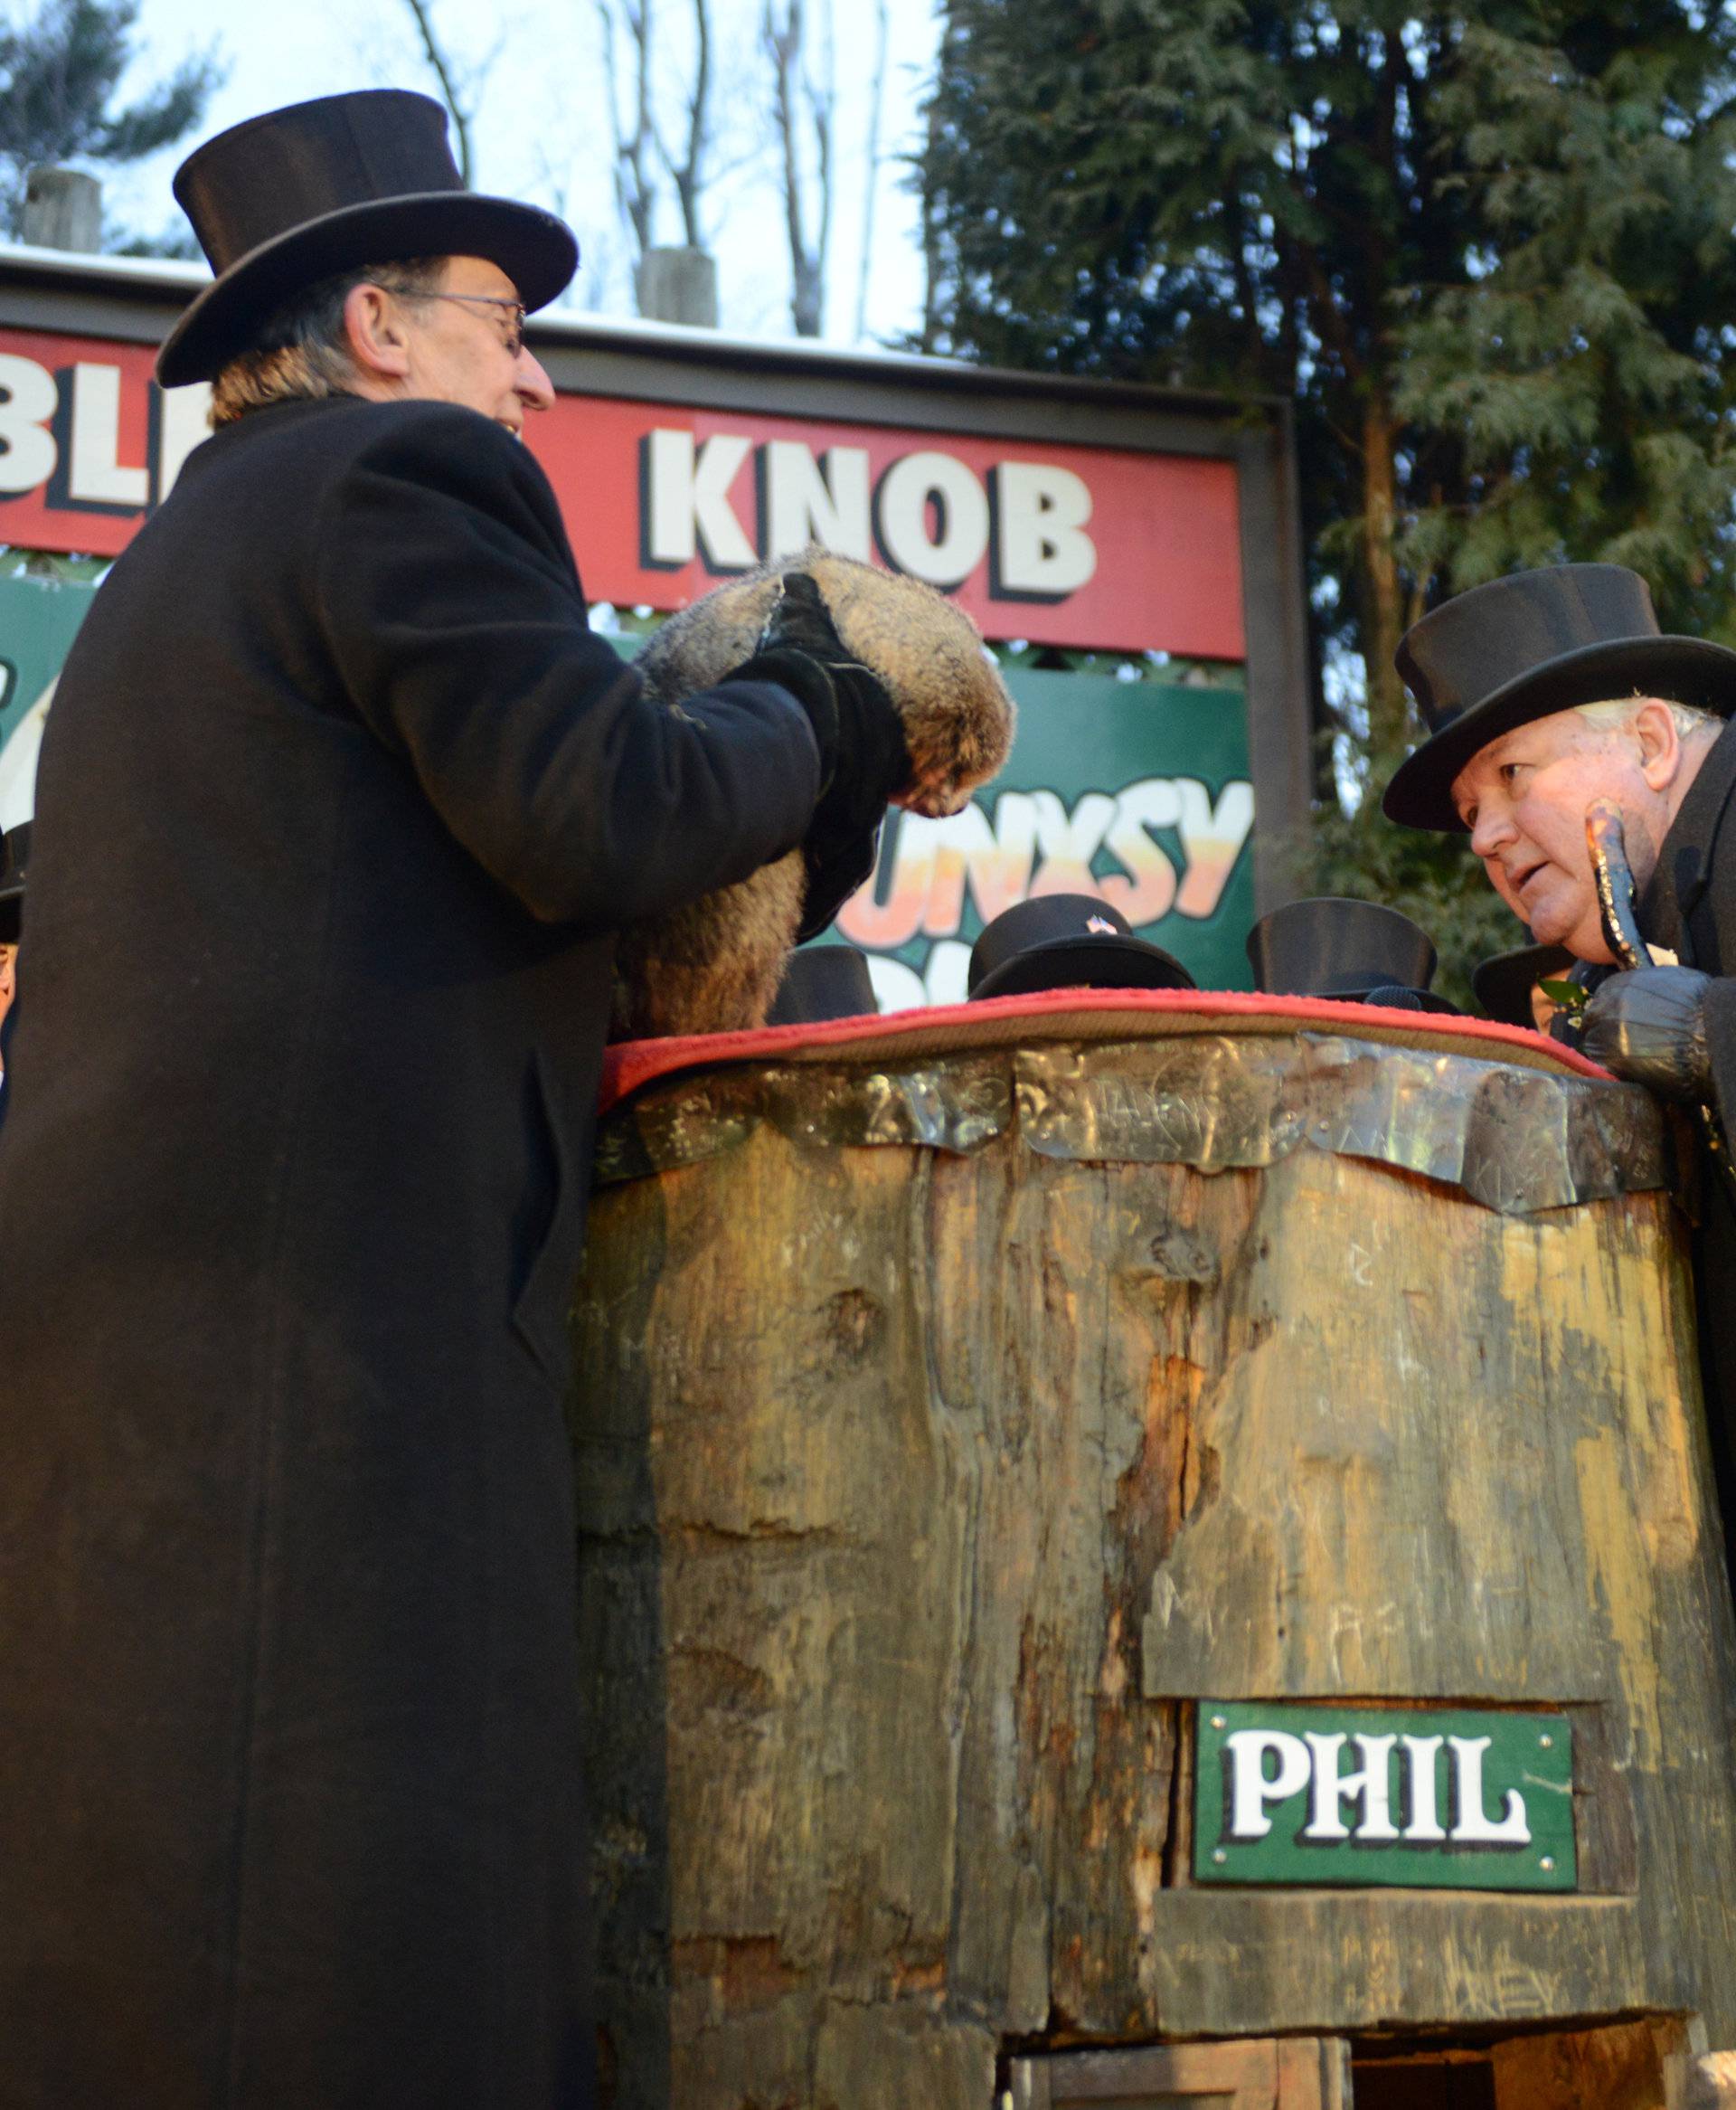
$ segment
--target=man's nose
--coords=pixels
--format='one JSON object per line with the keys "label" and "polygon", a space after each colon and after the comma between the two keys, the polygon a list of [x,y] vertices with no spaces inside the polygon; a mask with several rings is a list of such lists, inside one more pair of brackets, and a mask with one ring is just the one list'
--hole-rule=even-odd
{"label": "man's nose", "polygon": [[526,349],[521,351],[514,372],[514,391],[526,408],[542,411],[551,408],[555,399],[555,393],[547,373],[533,354]]}
{"label": "man's nose", "polygon": [[1471,833],[1471,847],[1475,855],[1486,859],[1495,854],[1502,846],[1514,838],[1517,832],[1510,814],[1486,802],[1479,809]]}

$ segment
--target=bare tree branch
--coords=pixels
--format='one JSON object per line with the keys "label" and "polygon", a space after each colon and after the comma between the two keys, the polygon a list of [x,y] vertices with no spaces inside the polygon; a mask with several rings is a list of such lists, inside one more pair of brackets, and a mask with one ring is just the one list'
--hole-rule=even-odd
{"label": "bare tree branch", "polygon": [[[650,42],[653,0],[596,0],[603,34],[605,80],[614,151],[614,179],[618,205],[635,246],[637,262],[651,244],[656,205],[656,182],[646,163],[656,143],[651,116]],[[617,39],[623,33],[629,48],[630,77],[623,80],[623,63]],[[624,101],[631,112],[631,122],[623,113]]]}
{"label": "bare tree branch", "polygon": [[870,92],[870,105],[865,156],[864,192],[854,333],[857,341],[865,336],[868,294],[881,164],[881,137],[889,45],[889,0],[875,0],[876,47]]}
{"label": "bare tree branch", "polygon": [[471,128],[475,114],[474,91],[478,82],[474,75],[461,86],[458,71],[438,37],[429,0],[405,0],[417,29],[425,57],[435,76],[456,136],[458,166],[465,185],[469,185],[473,173]]}
{"label": "bare tree branch", "polygon": [[686,129],[684,155],[677,163],[658,137],[659,151],[675,187],[687,244],[694,248],[704,248],[699,213],[708,175],[706,166],[712,143],[710,100],[712,83],[712,29],[709,0],[693,0],[695,57],[693,88],[685,101]]}
{"label": "bare tree branch", "polygon": [[614,152],[614,176],[618,206],[634,248],[636,268],[655,243],[662,184],[659,168],[672,184],[686,244],[703,249],[703,202],[712,181],[713,0],[692,0],[694,48],[691,82],[674,107],[679,112],[680,152],[669,147],[665,124],[672,99],[656,93],[653,60],[661,23],[654,26],[655,0],[595,0],[602,32],[605,81]]}
{"label": "bare tree branch", "polygon": [[[931,193],[924,194],[921,209],[921,241],[924,267],[923,319],[918,346],[922,353],[931,355],[939,348],[942,336],[941,297],[945,261],[942,247],[941,214],[938,201]],[[931,92],[926,112],[929,158],[933,160],[941,126],[939,90]]]}
{"label": "bare tree branch", "polygon": [[833,161],[834,121],[836,99],[835,41],[831,0],[816,0],[822,17],[822,76],[805,73],[804,89],[814,136],[816,162],[816,222],[812,260],[814,278],[811,331],[801,334],[819,335],[822,329],[826,276],[829,254],[835,189]]}
{"label": "bare tree branch", "polygon": [[[798,336],[817,336],[823,328],[826,265],[832,211],[832,126],[835,98],[829,10],[826,14],[823,55],[824,77],[816,80],[804,63],[807,0],[765,0],[761,39],[773,70],[773,103],[782,168],[786,229],[792,271],[792,317]],[[811,131],[815,203],[812,240],[808,232],[807,188],[808,174],[803,117]]]}

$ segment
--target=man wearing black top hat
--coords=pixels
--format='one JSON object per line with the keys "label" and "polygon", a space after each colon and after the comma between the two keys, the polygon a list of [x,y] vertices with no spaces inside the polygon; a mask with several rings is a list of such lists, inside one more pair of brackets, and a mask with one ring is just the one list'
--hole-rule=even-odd
{"label": "man wearing black top hat", "polygon": [[[1597,799],[1614,800],[1622,813],[1627,855],[1638,887],[1639,929],[1660,964],[1609,974],[1585,1007],[1584,1051],[1614,1071],[1674,1097],[1712,1103],[1728,1129],[1736,1119],[1736,825],[1728,824],[1736,789],[1736,652],[1703,639],[1661,635],[1645,581],[1616,565],[1575,565],[1519,574],[1467,591],[1426,616],[1402,640],[1397,662],[1430,728],[1430,738],[1397,771],[1383,801],[1387,816],[1406,825],[1467,832],[1495,888],[1540,944],[1564,947],[1580,961],[1610,964],[1585,835],[1586,809]],[[1736,1214],[1727,1185],[1708,1172],[1696,1244],[1701,1348],[1725,1517],[1736,1517]]]}
{"label": "man wearing black top hat", "polygon": [[896,717],[873,679],[810,629],[674,713],[652,708],[587,617],[554,497],[518,433],[551,393],[521,328],[572,271],[573,237],[546,213],[463,192],[432,102],[383,91],[304,104],[222,135],[188,161],[175,185],[218,273],[162,348],[162,381],[213,380],[217,430],[104,583],[62,673],[41,762],[32,873],[30,998],[13,1052],[18,1098],[0,1141],[0,1268],[9,1314],[0,1440],[0,2100],[14,2110],[566,2110],[591,2094],[564,1313],[580,1241],[614,933],[807,844],[811,925],[862,871],[877,817],[906,768]]}

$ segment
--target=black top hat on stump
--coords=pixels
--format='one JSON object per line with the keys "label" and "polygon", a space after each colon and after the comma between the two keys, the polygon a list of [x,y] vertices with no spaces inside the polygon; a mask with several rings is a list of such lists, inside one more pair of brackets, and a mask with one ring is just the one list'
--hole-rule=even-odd
{"label": "black top hat on stump", "polygon": [[1431,735],[1396,771],[1382,801],[1387,818],[1405,825],[1445,831],[1463,830],[1449,793],[1452,781],[1480,748],[1519,725],[1578,705],[1633,695],[1655,696],[1729,717],[1736,705],[1736,651],[1705,640],[1661,633],[1646,582],[1627,568],[1607,564],[1573,564],[1523,572],[1469,590],[1432,610],[1406,633],[1394,658],[1398,669],[1418,703]]}
{"label": "black top hat on stump", "polygon": [[819,1023],[835,1019],[876,1014],[878,1008],[866,956],[855,947],[836,943],[803,947],[790,955],[766,1022],[771,1026]]}
{"label": "black top hat on stump", "polygon": [[33,824],[26,822],[14,828],[0,837],[0,943],[11,944],[19,942]]}
{"label": "black top hat on stump", "polygon": [[1561,945],[1535,944],[1501,953],[1484,960],[1473,970],[1473,992],[1486,1016],[1493,1020],[1537,1031],[1531,994],[1539,980],[1564,978],[1575,962],[1575,955]]}
{"label": "black top hat on stump", "polygon": [[974,944],[967,976],[970,1001],[1078,987],[1113,989],[1190,989],[1197,987],[1188,970],[1167,951],[1137,936],[1120,913],[1094,896],[1051,894],[1014,905],[988,923]]}
{"label": "black top hat on stump", "polygon": [[1368,1003],[1439,1013],[1457,1013],[1458,1007],[1428,989],[1437,960],[1436,950],[1425,932],[1400,911],[1354,898],[1320,897],[1291,903],[1258,921],[1245,943],[1258,989],[1264,993]]}
{"label": "black top hat on stump", "polygon": [[445,112],[435,100],[410,91],[378,89],[317,99],[259,116],[215,136],[181,165],[173,186],[217,276],[179,319],[159,352],[156,376],[165,388],[210,378],[253,341],[254,334],[285,301],[325,278],[376,263],[429,256],[470,255],[494,261],[511,279],[526,310],[541,308],[563,290],[579,260],[577,241],[564,223],[541,207],[467,192],[448,148]]}

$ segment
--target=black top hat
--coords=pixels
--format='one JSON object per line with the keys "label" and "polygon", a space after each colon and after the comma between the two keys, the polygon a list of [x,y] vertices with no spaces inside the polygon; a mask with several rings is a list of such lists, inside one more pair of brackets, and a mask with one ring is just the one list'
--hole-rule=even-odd
{"label": "black top hat", "polygon": [[1078,987],[1116,989],[1192,989],[1197,986],[1185,968],[1165,950],[1135,936],[1124,916],[1095,896],[1050,894],[1014,905],[988,923],[973,945],[967,973],[967,993],[971,1000]]}
{"label": "black top hat", "polygon": [[768,1025],[813,1024],[834,1019],[875,1014],[878,1008],[865,954],[854,947],[837,942],[807,946],[791,953],[768,1017]]}
{"label": "black top hat", "polygon": [[1443,1013],[1455,1013],[1458,1007],[1428,989],[1438,958],[1428,934],[1401,913],[1382,904],[1344,897],[1318,897],[1288,904],[1260,919],[1250,932],[1245,944],[1259,989],[1266,993],[1366,1002]]}
{"label": "black top hat", "polygon": [[513,281],[526,309],[542,308],[561,292],[577,265],[578,245],[567,225],[540,207],[467,192],[448,145],[445,112],[428,96],[380,89],[326,97],[264,114],[221,133],[194,152],[177,171],[173,186],[217,276],[178,320],[158,354],[156,376],[165,388],[210,377],[250,343],[254,332],[288,298],[328,276],[375,263],[426,256],[476,255],[495,263]]}
{"label": "black top hat", "polygon": [[1472,589],[1433,610],[1406,633],[1396,653],[1396,667],[1417,700],[1432,735],[1396,771],[1382,803],[1387,818],[1405,825],[1444,830],[1463,829],[1449,793],[1453,780],[1483,745],[1525,723],[1584,704],[1634,695],[1655,696],[1728,716],[1736,706],[1736,651],[1706,640],[1661,634],[1646,581],[1629,570],[1610,564],[1573,564],[1523,572]]}
{"label": "black top hat", "polygon": [[15,943],[19,941],[32,829],[32,823],[24,822],[0,836],[0,943]]}
{"label": "black top hat", "polygon": [[1475,996],[1488,1018],[1535,1031],[1537,1026],[1531,1001],[1533,989],[1540,979],[1563,978],[1575,963],[1575,956],[1562,946],[1537,944],[1506,951],[1486,960],[1475,969],[1471,980]]}

